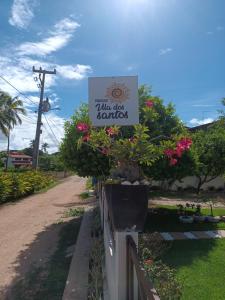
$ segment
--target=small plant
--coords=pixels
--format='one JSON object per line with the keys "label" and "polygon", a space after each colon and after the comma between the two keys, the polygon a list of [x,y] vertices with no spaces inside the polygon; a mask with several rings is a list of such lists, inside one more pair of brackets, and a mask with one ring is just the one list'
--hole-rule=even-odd
{"label": "small plant", "polygon": [[159,258],[170,248],[171,244],[161,240],[154,234],[150,235],[143,235],[140,240],[139,255],[141,260],[141,264],[145,272],[146,276],[150,279],[157,291],[157,292],[162,300],[172,299],[176,300],[181,298],[182,292],[182,286],[181,282],[176,279],[176,275],[175,270],[171,268],[165,264]]}
{"label": "small plant", "polygon": [[201,206],[202,205],[198,204],[196,206],[195,214],[199,216],[201,215]]}
{"label": "small plant", "polygon": [[84,208],[71,208],[66,211],[64,213],[62,217],[65,218],[73,217],[77,217],[82,216],[84,212]]}
{"label": "small plant", "polygon": [[103,274],[102,267],[104,259],[104,248],[103,237],[101,231],[101,227],[100,212],[98,207],[94,211],[93,225],[93,229],[92,233],[93,241],[89,264],[89,274],[88,295],[88,300],[97,300],[102,299],[103,293]]}
{"label": "small plant", "polygon": [[88,198],[89,198],[89,193],[87,192],[83,192],[78,196],[83,200],[84,200]]}

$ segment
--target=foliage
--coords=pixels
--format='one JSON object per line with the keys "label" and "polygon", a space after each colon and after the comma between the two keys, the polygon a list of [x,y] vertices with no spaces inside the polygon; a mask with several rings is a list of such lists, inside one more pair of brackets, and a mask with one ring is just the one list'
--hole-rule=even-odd
{"label": "foliage", "polygon": [[194,158],[191,152],[189,151],[185,151],[187,152],[184,152],[178,163],[174,165],[171,165],[169,160],[165,160],[164,157],[161,158],[157,161],[151,166],[147,168],[144,168],[144,173],[149,177],[153,179],[158,181],[162,181],[166,180],[167,182],[169,187],[177,180],[181,182],[182,182],[182,179],[186,176],[190,176],[194,174],[195,162]]}
{"label": "foliage", "polygon": [[222,176],[225,172],[225,126],[220,126],[223,124],[218,123],[206,131],[199,131],[193,134],[193,146],[191,150],[191,154],[193,155],[195,162],[195,166],[193,174],[198,177],[199,183],[198,181],[197,191],[199,192],[202,185],[209,182],[219,176]]}
{"label": "foliage", "polygon": [[63,171],[66,169],[64,164],[60,155],[60,153],[55,153],[51,154],[45,153],[41,153],[43,154],[39,156],[39,169],[45,171]]}
{"label": "foliage", "polygon": [[[185,135],[187,133],[184,126],[179,118],[175,113],[175,109],[174,104],[170,103],[166,106],[161,98],[157,97],[151,95],[151,89],[145,85],[141,85],[138,91],[139,98],[140,116],[140,124],[146,123],[144,124],[149,128],[150,132],[152,138],[156,138],[160,136],[170,137],[173,135],[177,135],[181,134]],[[150,101],[148,99],[154,103],[154,110],[149,109],[148,105],[146,109],[146,101]],[[156,141],[157,143],[157,138]]]}
{"label": "foliage", "polygon": [[[142,166],[151,166],[156,161],[163,156],[165,150],[168,148],[168,151],[173,152],[170,158],[170,163],[176,164],[185,150],[189,149],[192,140],[183,137],[175,144],[178,136],[155,135],[159,133],[155,127],[152,134],[151,122],[157,122],[158,119],[162,122],[159,111],[166,115],[173,115],[173,110],[171,106],[167,107],[164,107],[161,100],[155,97],[149,99],[142,95],[140,98],[142,102],[140,108],[140,114],[141,124],[135,125],[125,132],[123,128],[116,126],[101,128],[95,128],[83,120],[77,123],[76,128],[78,133],[80,133],[80,138],[78,141],[78,149],[80,149],[82,145],[89,146],[89,148],[109,157],[111,163],[111,167],[115,167],[116,171],[113,176],[121,177],[133,181],[140,179],[143,175],[141,170]],[[176,144],[176,158],[174,157],[175,153],[173,149]],[[172,116],[171,120],[176,117]],[[181,126],[177,120],[177,124]]]}
{"label": "foliage", "polygon": [[71,120],[65,123],[65,136],[61,145],[60,150],[61,156],[63,161],[65,165],[68,169],[76,172],[80,176],[92,176],[97,177],[102,176],[106,176],[109,174],[110,164],[109,158],[97,151],[84,144],[78,149],[77,144],[80,137],[80,133],[76,129],[77,124],[80,122],[84,122],[89,124],[88,110],[88,106],[86,104],[82,104],[80,107],[71,118]]}
{"label": "foliage", "polygon": [[84,208],[80,207],[76,208],[70,208],[66,211],[64,212],[63,217],[64,218],[75,217],[82,216],[84,213]]}
{"label": "foliage", "polygon": [[[122,160],[134,165],[148,165],[152,165],[155,160],[163,156],[162,146],[160,147],[160,141],[164,139],[164,148],[169,145],[174,147],[173,143],[166,142],[166,139],[176,139],[176,135],[187,135],[182,123],[176,115],[173,105],[171,103],[165,106],[160,98],[151,96],[150,89],[146,86],[140,86],[139,91],[140,124],[136,126],[124,126],[120,128],[116,127],[92,130],[92,136],[93,142],[90,141],[87,131],[91,125],[88,115],[88,105],[82,104],[70,121],[65,123],[65,137],[61,146],[61,153],[64,161],[68,168],[75,171],[82,176],[108,176],[112,168],[116,166],[117,162]],[[112,143],[112,140],[115,140],[114,146],[111,155],[106,155],[109,147]],[[118,133],[117,137],[110,130]],[[77,148],[78,141],[79,139],[80,147]]]}
{"label": "foliage", "polygon": [[93,221],[93,226],[92,233],[93,239],[91,252],[90,257],[89,266],[89,270],[88,293],[88,300],[97,300],[102,299],[103,293],[103,272],[102,268],[104,261],[104,248],[103,237],[101,231],[101,226],[100,213],[99,208],[95,208],[94,212]]}
{"label": "foliage", "polygon": [[139,253],[141,260],[141,264],[144,270],[147,277],[149,278],[156,290],[162,300],[176,299],[180,299],[182,294],[182,286],[181,282],[177,280],[175,270],[171,268],[167,265],[163,263],[160,259],[164,252],[168,250],[168,244],[160,239],[156,235],[152,234],[155,235],[147,237],[147,235],[143,236],[140,242],[140,249]]}
{"label": "foliage", "polygon": [[0,172],[0,204],[9,201],[13,201],[30,194],[43,189],[49,186],[54,183],[54,179],[50,176],[48,176],[44,173],[36,171],[23,171],[19,172]]}
{"label": "foliage", "polygon": [[23,107],[23,102],[17,98],[13,98],[8,94],[2,91],[0,91],[0,129],[5,136],[9,136],[9,132],[15,125],[23,123],[19,114],[25,114],[25,110]]}

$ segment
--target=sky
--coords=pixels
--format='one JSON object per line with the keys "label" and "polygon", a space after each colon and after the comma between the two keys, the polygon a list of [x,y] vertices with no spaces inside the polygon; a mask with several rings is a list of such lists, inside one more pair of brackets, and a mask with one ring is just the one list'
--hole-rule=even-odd
{"label": "sky", "polygon": [[[46,142],[50,145],[49,152],[56,152],[64,133],[63,125],[70,117],[82,102],[88,102],[88,76],[121,76],[138,75],[139,85],[144,84],[151,86],[153,95],[161,97],[167,105],[170,101],[175,105],[177,114],[187,126],[194,126],[214,121],[218,116],[218,111],[221,107],[221,100],[225,95],[225,0],[115,0],[111,1],[103,0],[66,0],[60,1],[44,0],[0,0],[0,74],[8,83],[0,77],[0,89],[9,93],[14,97],[18,95],[22,99],[27,110],[27,116],[22,117],[23,121],[22,126],[16,126],[11,134],[11,149],[19,149],[29,146],[30,141],[34,139],[36,127],[37,109],[40,91],[34,78],[32,67],[50,70],[56,69],[57,75],[46,75],[45,97],[49,97],[52,108],[60,107],[60,110],[52,110],[44,115],[41,142]],[[0,150],[6,149],[6,140],[0,132]],[[19,90],[22,94],[18,93],[10,84]]]}

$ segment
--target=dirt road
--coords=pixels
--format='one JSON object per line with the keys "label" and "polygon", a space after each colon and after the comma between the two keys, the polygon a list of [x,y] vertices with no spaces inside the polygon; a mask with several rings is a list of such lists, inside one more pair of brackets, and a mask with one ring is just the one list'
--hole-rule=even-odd
{"label": "dirt road", "polygon": [[73,176],[68,178],[62,183],[46,192],[31,196],[14,204],[8,204],[0,207],[0,299],[3,299],[6,292],[15,278],[23,276],[32,264],[39,265],[44,264],[47,259],[54,251],[57,244],[58,236],[58,226],[54,225],[60,218],[65,210],[81,202],[78,196],[84,189],[86,180],[77,176]]}

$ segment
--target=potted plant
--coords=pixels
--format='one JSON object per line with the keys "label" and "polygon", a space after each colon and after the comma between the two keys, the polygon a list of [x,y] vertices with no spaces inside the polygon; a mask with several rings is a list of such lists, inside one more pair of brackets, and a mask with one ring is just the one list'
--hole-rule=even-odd
{"label": "potted plant", "polygon": [[[157,160],[164,155],[166,159],[170,160],[171,167],[176,164],[184,151],[187,151],[190,147],[192,142],[189,138],[183,137],[176,137],[171,138],[159,136],[157,144],[155,141],[158,138],[151,139],[149,129],[145,124],[138,124],[127,130],[130,133],[124,134],[123,128],[116,126],[101,128],[93,128],[90,124],[82,123],[77,123],[77,129],[81,134],[78,144],[78,146],[84,143],[90,147],[108,156],[113,166],[109,177],[105,181],[105,188],[113,225],[118,230],[130,229],[140,231],[143,227],[147,213],[148,203],[148,193],[147,188],[148,182],[145,178],[142,171],[142,165],[151,166]],[[154,108],[154,104],[151,100],[147,100],[143,111],[146,115],[146,121]]]}
{"label": "potted plant", "polygon": [[183,208],[183,215],[180,215],[179,218],[180,222],[185,223],[193,223],[194,219],[193,216],[187,215],[187,208],[191,208],[190,207],[194,208],[188,203],[186,203],[186,204]]}
{"label": "potted plant", "polygon": [[201,206],[202,205],[198,204],[197,203],[196,208],[194,216],[194,221],[199,222],[203,222],[205,219],[205,215],[204,217],[201,213]]}
{"label": "potted plant", "polygon": [[218,223],[221,219],[221,217],[219,216],[214,216],[213,211],[213,205],[212,203],[208,204],[210,205],[210,208],[211,214],[205,217],[205,221],[212,223]]}

